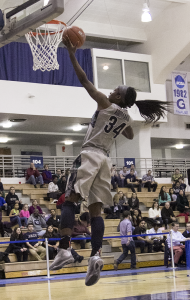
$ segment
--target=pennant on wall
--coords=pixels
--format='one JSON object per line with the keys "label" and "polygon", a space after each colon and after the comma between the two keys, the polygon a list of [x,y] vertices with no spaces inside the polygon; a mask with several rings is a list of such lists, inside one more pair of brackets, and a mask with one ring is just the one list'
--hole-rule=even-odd
{"label": "pennant on wall", "polygon": [[187,77],[187,73],[175,72],[173,72],[172,75],[172,88],[173,94],[174,110],[174,114],[183,115],[190,115],[190,111],[189,108],[190,107],[189,102],[188,86]]}

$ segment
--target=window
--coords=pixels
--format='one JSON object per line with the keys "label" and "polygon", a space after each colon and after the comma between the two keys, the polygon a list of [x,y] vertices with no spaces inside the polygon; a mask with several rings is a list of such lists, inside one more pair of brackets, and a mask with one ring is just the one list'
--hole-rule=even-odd
{"label": "window", "polygon": [[103,58],[97,57],[97,66],[98,84],[98,88],[107,89],[115,89],[118,85],[122,85],[123,84],[122,67],[122,61],[117,59]]}
{"label": "window", "polygon": [[150,85],[149,74],[148,63],[146,62],[129,61],[125,60],[124,64],[125,68],[125,75],[126,83],[124,83],[128,86],[134,87],[135,88],[137,92],[146,92],[150,93]]}

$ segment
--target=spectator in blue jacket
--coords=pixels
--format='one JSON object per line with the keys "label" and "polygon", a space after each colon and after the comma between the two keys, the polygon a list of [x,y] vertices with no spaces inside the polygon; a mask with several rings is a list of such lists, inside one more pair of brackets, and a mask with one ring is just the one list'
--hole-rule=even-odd
{"label": "spectator in blue jacket", "polygon": [[52,175],[51,171],[47,170],[49,169],[49,167],[46,163],[46,165],[44,165],[44,169],[45,169],[42,173],[43,180],[45,184],[49,184],[52,180]]}
{"label": "spectator in blue jacket", "polygon": [[7,210],[7,204],[2,196],[2,192],[0,190],[0,210]]}

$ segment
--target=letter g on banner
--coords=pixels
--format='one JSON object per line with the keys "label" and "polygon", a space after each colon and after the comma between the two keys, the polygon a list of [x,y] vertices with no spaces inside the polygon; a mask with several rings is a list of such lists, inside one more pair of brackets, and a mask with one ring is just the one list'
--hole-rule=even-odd
{"label": "letter g on banner", "polygon": [[180,109],[186,109],[185,104],[183,99],[178,99],[177,102],[177,107]]}

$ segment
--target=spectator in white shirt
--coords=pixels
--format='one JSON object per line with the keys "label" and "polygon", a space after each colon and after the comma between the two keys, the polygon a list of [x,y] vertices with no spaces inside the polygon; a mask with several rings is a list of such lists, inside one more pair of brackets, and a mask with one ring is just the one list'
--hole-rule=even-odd
{"label": "spectator in white shirt", "polygon": [[58,180],[58,179],[57,175],[53,175],[52,178],[53,181],[48,184],[48,192],[47,196],[50,198],[52,198],[58,200],[62,193],[60,192],[57,184]]}
{"label": "spectator in white shirt", "polygon": [[[179,223],[175,222],[173,222],[172,225],[172,239],[174,254],[174,262],[177,267],[179,262],[180,258],[185,252],[185,245],[184,245],[180,242],[190,240],[190,238],[186,238],[178,231],[179,227]],[[170,237],[169,235],[167,239],[168,247],[171,251],[171,242]]]}
{"label": "spectator in white shirt", "polygon": [[[152,239],[154,243],[153,244],[153,251],[157,252],[161,251],[164,252],[165,248],[165,239],[163,235],[158,235],[152,236],[152,235],[148,237],[151,241]],[[145,233],[150,234],[155,234],[162,233],[162,231],[160,227],[160,224],[157,223],[157,221],[154,221],[153,228],[152,228]]]}
{"label": "spectator in white shirt", "polygon": [[150,207],[148,214],[149,212],[149,218],[155,221],[159,221],[160,223],[161,224],[162,224],[161,211],[159,207],[158,201],[154,201],[154,203],[153,204],[151,209]]}
{"label": "spectator in white shirt", "polygon": [[127,175],[127,167],[124,166],[123,168],[119,173],[119,187],[124,187],[124,182],[125,178]]}

